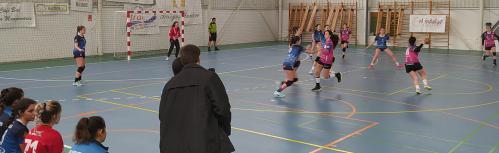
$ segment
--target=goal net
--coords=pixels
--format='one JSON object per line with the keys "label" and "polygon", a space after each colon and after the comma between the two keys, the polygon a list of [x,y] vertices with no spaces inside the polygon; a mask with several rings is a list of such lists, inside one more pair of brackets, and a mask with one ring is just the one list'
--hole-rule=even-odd
{"label": "goal net", "polygon": [[184,35],[185,23],[185,15],[184,11],[156,10],[130,10],[126,11],[116,11],[115,14],[116,15],[114,27],[114,39],[124,39],[119,41],[124,43],[115,44],[113,55],[117,58],[126,58],[129,60],[132,58],[136,58],[160,56],[164,56],[168,51],[170,45],[168,33],[172,24],[177,20],[180,30],[181,36],[179,40],[182,47],[185,41]]}

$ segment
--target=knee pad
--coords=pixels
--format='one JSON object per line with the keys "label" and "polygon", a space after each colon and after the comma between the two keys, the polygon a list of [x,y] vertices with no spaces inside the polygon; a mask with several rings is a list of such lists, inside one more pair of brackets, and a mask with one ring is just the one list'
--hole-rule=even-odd
{"label": "knee pad", "polygon": [[292,81],[288,81],[290,80],[286,81],[286,83],[285,83],[288,87],[292,85],[294,82]]}
{"label": "knee pad", "polygon": [[496,52],[491,53],[494,55],[492,56],[496,56]]}
{"label": "knee pad", "polygon": [[85,69],[85,66],[81,66],[83,67],[78,67],[77,71],[78,73],[82,73]]}
{"label": "knee pad", "polygon": [[297,82],[298,80],[298,78],[294,78],[293,81],[293,82]]}

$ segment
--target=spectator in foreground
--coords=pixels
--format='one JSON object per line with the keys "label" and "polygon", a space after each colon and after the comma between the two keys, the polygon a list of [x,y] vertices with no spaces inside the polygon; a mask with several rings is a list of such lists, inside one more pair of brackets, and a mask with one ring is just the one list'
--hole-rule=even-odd
{"label": "spectator in foreground", "polygon": [[105,140],[107,136],[105,120],[99,116],[92,116],[90,117],[85,117],[81,118],[76,126],[73,140],[75,144],[71,149],[70,153],[108,153],[108,147],[103,146],[102,144]]}
{"label": "spectator in foreground", "polygon": [[35,107],[37,102],[31,99],[23,98],[13,106],[13,112],[11,117],[2,125],[2,129],[6,129],[4,133],[1,138],[0,145],[0,150],[6,153],[23,153],[25,148],[22,144],[24,143],[25,139],[25,135],[28,134],[29,130],[27,127],[28,123],[35,119]]}
{"label": "spectator in foreground", "polygon": [[229,100],[224,86],[221,80],[217,74],[200,66],[200,50],[197,46],[191,45],[185,45],[181,50],[180,62],[184,65],[180,72],[168,81],[163,90],[159,109],[160,129],[160,153],[181,153],[185,152],[196,153],[229,153],[235,151],[233,146],[228,136],[231,134],[231,116]]}
{"label": "spectator in foreground", "polygon": [[25,153],[63,153],[63,140],[61,134],[52,127],[59,123],[61,117],[62,109],[61,105],[56,101],[49,101],[44,103],[40,103],[35,106],[36,117],[35,120],[37,123],[36,127],[30,130],[29,134],[25,138],[23,146],[26,146],[24,152]]}

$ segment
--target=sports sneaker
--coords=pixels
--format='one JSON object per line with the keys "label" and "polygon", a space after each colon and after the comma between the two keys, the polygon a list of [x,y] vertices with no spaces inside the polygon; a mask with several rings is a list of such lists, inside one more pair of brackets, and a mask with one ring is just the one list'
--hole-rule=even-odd
{"label": "sports sneaker", "polygon": [[215,47],[215,51],[218,51],[220,49],[217,47]]}
{"label": "sports sneaker", "polygon": [[485,54],[482,55],[482,60],[485,61],[487,57],[487,55]]}
{"label": "sports sneaker", "polygon": [[420,90],[421,89],[416,89],[416,94],[418,94],[418,95],[422,93]]}
{"label": "sports sneaker", "polygon": [[345,54],[343,52],[342,58],[344,59],[345,58]]}
{"label": "sports sneaker", "polygon": [[496,66],[497,65],[496,60],[495,58],[493,61],[493,65]]}
{"label": "sports sneaker", "polygon": [[208,47],[208,51],[211,51],[211,49],[212,48]]}
{"label": "sports sneaker", "polygon": [[282,98],[285,97],[285,94],[284,94],[280,92],[276,91],[273,93],[274,97],[278,98]]}
{"label": "sports sneaker", "polygon": [[74,81],[73,86],[78,86],[76,87],[82,86],[81,82],[77,81],[79,82],[75,82]]}
{"label": "sports sneaker", "polygon": [[320,91],[321,90],[321,86],[317,84],[316,85],[312,90],[313,91]]}
{"label": "sports sneaker", "polygon": [[424,86],[425,89],[428,90],[432,90],[432,87],[428,86]]}
{"label": "sports sneaker", "polygon": [[169,61],[169,57],[167,57],[166,56],[165,61]]}
{"label": "sports sneaker", "polygon": [[338,83],[340,83],[342,79],[342,73],[340,72],[336,73],[335,72],[335,76],[337,79]]}

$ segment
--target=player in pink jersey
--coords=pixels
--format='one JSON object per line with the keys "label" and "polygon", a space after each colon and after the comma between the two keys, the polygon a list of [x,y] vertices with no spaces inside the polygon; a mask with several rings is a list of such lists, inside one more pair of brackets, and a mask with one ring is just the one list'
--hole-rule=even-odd
{"label": "player in pink jersey", "polygon": [[419,82],[418,73],[421,78],[422,78],[424,86],[425,89],[430,90],[432,89],[428,84],[427,76],[426,71],[421,64],[419,60],[419,54],[423,46],[423,44],[429,44],[429,40],[427,38],[418,46],[416,46],[416,38],[414,37],[410,37],[409,40],[409,46],[406,51],[405,58],[405,65],[406,71],[411,77],[413,81],[416,91],[417,94],[421,94],[421,91],[419,86]]}
{"label": "player in pink jersey", "polygon": [[321,89],[320,82],[320,75],[322,71],[323,76],[324,79],[329,79],[330,77],[330,73],[334,73],[335,77],[336,77],[338,82],[341,82],[342,75],[338,71],[338,74],[331,70],[333,66],[333,64],[335,60],[334,54],[334,50],[338,43],[339,39],[337,35],[333,34],[333,32],[329,30],[328,30],[324,33],[325,37],[325,41],[322,45],[320,53],[320,57],[316,59],[315,74],[316,86],[311,90],[316,91],[317,91]]}
{"label": "player in pink jersey", "polygon": [[35,108],[36,116],[36,120],[38,123],[36,127],[32,129],[26,137],[23,145],[25,149],[24,148],[24,153],[63,153],[63,140],[61,134],[57,131],[53,129],[53,126],[57,124],[60,120],[62,110],[61,106],[58,102],[54,101],[49,101],[49,102],[37,104]]}
{"label": "player in pink jersey", "polygon": [[482,57],[483,61],[484,60],[489,56],[491,56],[491,52],[492,52],[493,58],[493,64],[496,65],[497,65],[496,60],[496,51],[495,38],[499,39],[499,37],[496,33],[492,31],[492,24],[490,23],[486,23],[486,32],[483,33],[481,37],[482,39],[481,49],[483,50],[484,48],[485,52]]}
{"label": "player in pink jersey", "polygon": [[348,49],[349,40],[351,32],[352,33],[347,24],[343,24],[343,28],[344,29],[340,30],[340,34],[342,51],[343,53],[342,58],[345,58],[347,47]]}

